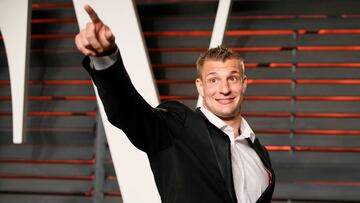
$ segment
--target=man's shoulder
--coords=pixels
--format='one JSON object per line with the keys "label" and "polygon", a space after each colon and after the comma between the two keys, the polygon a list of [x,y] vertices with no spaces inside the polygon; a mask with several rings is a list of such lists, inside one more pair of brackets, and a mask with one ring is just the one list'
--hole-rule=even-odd
{"label": "man's shoulder", "polygon": [[187,106],[181,102],[176,100],[167,100],[169,101],[165,101],[160,104],[155,108],[158,109],[171,110],[186,111],[194,111],[192,110]]}

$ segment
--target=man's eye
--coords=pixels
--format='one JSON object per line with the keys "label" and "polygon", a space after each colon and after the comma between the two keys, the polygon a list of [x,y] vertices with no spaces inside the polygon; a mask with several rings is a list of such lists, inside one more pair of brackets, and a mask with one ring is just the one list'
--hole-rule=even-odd
{"label": "man's eye", "polygon": [[209,81],[211,83],[217,83],[218,81],[218,79],[216,78],[210,78]]}
{"label": "man's eye", "polygon": [[234,82],[238,81],[238,77],[235,76],[231,76],[229,79],[229,81]]}

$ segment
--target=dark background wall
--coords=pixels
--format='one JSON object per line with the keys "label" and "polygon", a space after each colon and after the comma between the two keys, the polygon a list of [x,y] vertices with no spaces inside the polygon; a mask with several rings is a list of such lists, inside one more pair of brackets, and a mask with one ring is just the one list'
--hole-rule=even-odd
{"label": "dark background wall", "polygon": [[[224,44],[242,53],[246,61],[246,73],[250,81],[242,112],[258,136],[269,149],[277,177],[274,202],[360,202],[360,53],[360,1],[329,0],[265,1],[233,1]],[[80,66],[82,55],[76,51],[73,38],[79,30],[71,0],[33,0],[29,104],[27,142],[21,145],[12,145],[11,103],[8,68],[4,46],[1,39],[0,47],[0,202],[121,202],[121,195],[102,127],[97,116],[97,106],[89,77]],[[197,1],[137,0],[136,3],[158,87],[162,100],[178,99],[194,109],[197,98],[196,90],[193,84],[195,77],[195,61],[199,54],[208,47],[218,1]]]}

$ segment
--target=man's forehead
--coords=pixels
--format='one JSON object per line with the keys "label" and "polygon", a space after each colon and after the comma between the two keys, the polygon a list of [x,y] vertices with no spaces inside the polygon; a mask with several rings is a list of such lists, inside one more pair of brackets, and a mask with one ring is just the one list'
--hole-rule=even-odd
{"label": "man's forehead", "polygon": [[234,70],[227,72],[213,71],[206,73],[205,73],[206,75],[204,76],[211,76],[226,75],[239,75],[241,74],[239,70]]}
{"label": "man's forehead", "polygon": [[236,59],[229,59],[225,61],[210,60],[205,62],[203,66],[203,68],[207,69],[211,68],[212,69],[226,69],[224,68],[232,69],[238,69],[242,68],[242,62]]}

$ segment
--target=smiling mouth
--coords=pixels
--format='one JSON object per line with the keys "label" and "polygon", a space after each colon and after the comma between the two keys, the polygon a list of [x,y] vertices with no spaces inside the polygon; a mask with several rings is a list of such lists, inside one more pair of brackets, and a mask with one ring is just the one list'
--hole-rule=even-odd
{"label": "smiling mouth", "polygon": [[232,102],[233,102],[234,98],[220,98],[222,99],[217,99],[215,100],[221,104],[228,104]]}

